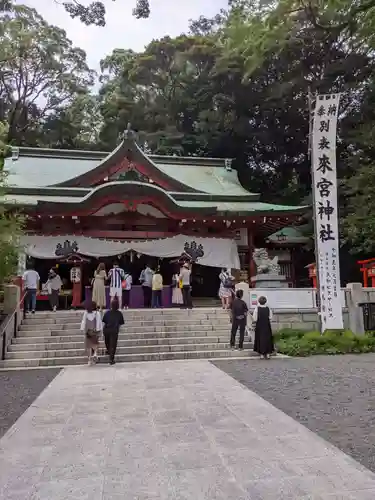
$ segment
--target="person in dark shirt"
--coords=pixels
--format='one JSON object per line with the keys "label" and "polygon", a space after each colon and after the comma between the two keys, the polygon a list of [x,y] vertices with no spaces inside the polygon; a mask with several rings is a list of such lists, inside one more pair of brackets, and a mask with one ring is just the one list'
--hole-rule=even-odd
{"label": "person in dark shirt", "polygon": [[247,322],[248,307],[243,299],[243,290],[239,289],[236,293],[235,298],[232,303],[231,310],[231,318],[232,324],[230,345],[233,350],[235,347],[235,340],[238,328],[240,330],[239,347],[240,350],[243,350],[243,346],[246,326]]}
{"label": "person in dark shirt", "polygon": [[258,353],[262,359],[270,359],[270,356],[274,350],[274,344],[271,324],[272,316],[272,312],[267,303],[267,298],[263,296],[258,298],[258,304],[253,313],[253,320],[255,323],[254,351]]}
{"label": "person in dark shirt", "polygon": [[124,326],[124,320],[123,315],[121,311],[119,311],[119,301],[115,299],[111,303],[111,309],[104,314],[102,321],[104,326],[103,331],[107,352],[109,356],[109,362],[111,365],[115,364],[115,357],[117,346],[119,330],[122,324]]}

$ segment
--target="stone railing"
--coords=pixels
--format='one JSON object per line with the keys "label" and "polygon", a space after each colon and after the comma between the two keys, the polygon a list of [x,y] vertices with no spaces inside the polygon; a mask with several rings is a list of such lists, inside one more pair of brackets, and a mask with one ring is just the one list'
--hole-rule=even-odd
{"label": "stone railing", "polygon": [[24,300],[24,296],[21,297],[21,293],[20,288],[16,285],[5,285],[4,290],[4,313],[6,316],[0,327],[0,336],[1,340],[0,347],[0,355],[2,360],[4,360],[7,349],[12,340],[17,334],[20,325],[25,316]]}

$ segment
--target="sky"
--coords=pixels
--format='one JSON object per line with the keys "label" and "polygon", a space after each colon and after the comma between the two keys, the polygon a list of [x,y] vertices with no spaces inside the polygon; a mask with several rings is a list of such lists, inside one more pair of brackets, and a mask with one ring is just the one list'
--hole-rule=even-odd
{"label": "sky", "polygon": [[[58,4],[58,0],[18,0],[18,3],[23,3],[35,8],[48,22],[64,29],[73,43],[86,51],[89,66],[94,69],[98,69],[100,60],[105,56],[111,53],[114,48],[132,49],[138,51],[143,49],[150,41],[167,35],[176,36],[188,30],[189,19],[196,19],[201,15],[211,17],[218,13],[220,9],[227,7],[227,0],[150,0],[151,10],[150,18],[138,20],[132,16],[132,10],[135,5],[135,0],[104,0],[107,11],[107,23],[105,27],[86,26],[79,21],[71,19],[62,6]],[[90,0],[81,0],[84,5],[88,4]]]}

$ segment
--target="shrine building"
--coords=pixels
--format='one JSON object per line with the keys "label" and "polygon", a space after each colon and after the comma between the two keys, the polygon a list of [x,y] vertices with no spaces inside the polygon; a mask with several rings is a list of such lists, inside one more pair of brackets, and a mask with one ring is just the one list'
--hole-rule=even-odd
{"label": "shrine building", "polygon": [[235,268],[240,279],[250,279],[255,272],[252,262],[252,250],[257,247],[267,247],[271,256],[279,255],[281,270],[287,277],[290,286],[295,286],[293,253],[287,246],[288,241],[277,237],[284,231],[288,233],[306,211],[306,207],[288,206],[265,203],[260,200],[260,195],[246,190],[239,182],[237,171],[232,169],[230,160],[215,158],[164,156],[146,154],[137,143],[135,134],[128,129],[117,148],[112,153],[88,151],[47,149],[25,147],[13,148],[12,155],[5,160],[5,169],[8,174],[5,202],[10,210],[21,208],[27,217],[26,233],[22,243],[26,255],[33,260],[43,279],[49,268],[58,264],[65,286],[69,288],[69,272],[65,268],[75,262],[82,264],[83,285],[87,287],[99,262],[104,262],[108,270],[115,259],[132,275],[135,286],[141,270],[147,262],[161,267],[165,284],[169,285],[177,258],[186,251],[196,263],[193,267],[193,297],[216,297],[219,284],[218,275],[221,267]]}

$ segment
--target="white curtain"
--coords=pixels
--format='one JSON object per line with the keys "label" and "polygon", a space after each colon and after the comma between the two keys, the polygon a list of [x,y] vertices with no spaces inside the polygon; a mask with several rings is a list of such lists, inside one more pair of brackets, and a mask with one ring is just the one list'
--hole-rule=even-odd
{"label": "white curtain", "polygon": [[198,238],[181,235],[163,239],[143,241],[117,241],[70,235],[54,236],[30,236],[23,236],[21,243],[26,254],[32,257],[40,259],[60,259],[59,249],[73,245],[77,253],[85,256],[98,258],[121,255],[131,250],[140,254],[163,258],[170,258],[179,257],[184,251],[185,244],[202,246],[203,255],[197,259],[198,264],[214,267],[225,267],[239,269],[240,264],[236,242],[230,239],[220,238]]}

